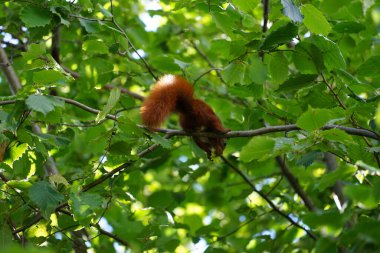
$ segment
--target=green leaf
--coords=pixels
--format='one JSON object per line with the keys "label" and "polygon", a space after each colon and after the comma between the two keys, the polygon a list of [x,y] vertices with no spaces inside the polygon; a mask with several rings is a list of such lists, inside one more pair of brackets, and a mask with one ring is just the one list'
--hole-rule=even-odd
{"label": "green leaf", "polygon": [[84,29],[89,33],[97,33],[101,31],[101,28],[99,23],[97,22],[87,20],[83,19],[79,19],[79,22]]}
{"label": "green leaf", "polygon": [[160,135],[156,134],[153,133],[152,136],[153,139],[155,143],[156,143],[160,144],[163,148],[167,149],[171,149],[172,148],[172,144],[170,140],[162,137]]}
{"label": "green leaf", "polygon": [[315,80],[318,76],[319,75],[305,74],[297,74],[299,75],[294,75],[292,76],[285,82],[279,87],[278,92],[287,91],[297,90],[307,86]]}
{"label": "green leaf", "polygon": [[244,80],[244,74],[246,67],[246,66],[243,62],[237,61],[233,61],[227,66],[226,66],[222,72],[223,79],[229,84],[232,85],[237,83],[242,84],[243,84]]}
{"label": "green leaf", "polygon": [[105,9],[99,2],[97,6],[99,7],[99,8],[101,12],[105,17],[110,18],[113,16],[111,12],[106,9]]}
{"label": "green leaf", "polygon": [[262,50],[268,50],[272,49],[289,42],[298,35],[298,27],[292,23],[290,22],[286,24],[274,30],[274,31],[270,30],[270,32],[266,38],[265,38],[263,43],[260,48]]}
{"label": "green leaf", "polygon": [[317,130],[319,129],[325,125],[331,120],[335,117],[331,110],[325,109],[319,109],[309,108],[309,110],[301,115],[298,119],[296,123],[299,127],[305,130],[310,131]]}
{"label": "green leaf", "polygon": [[342,21],[344,22],[339,22],[336,24],[335,24],[333,28],[334,30],[335,31],[339,33],[358,33],[364,30],[365,30],[366,27],[362,24],[354,21]]}
{"label": "green leaf", "polygon": [[27,190],[31,188],[32,186],[32,185],[29,181],[21,180],[9,180],[7,183],[7,185],[9,185],[17,189],[23,190]]}
{"label": "green leaf", "polygon": [[148,202],[149,206],[155,207],[166,208],[170,205],[174,203],[174,200],[173,193],[170,192],[165,190],[155,191],[152,195],[151,194],[148,198]]}
{"label": "green leaf", "polygon": [[108,48],[104,42],[96,40],[88,40],[84,42],[82,46],[83,50],[87,52],[88,55],[92,56],[98,54],[108,54]]}
{"label": "green leaf", "polygon": [[55,109],[55,107],[62,107],[64,106],[64,102],[54,97],[41,95],[30,95],[26,100],[26,104],[29,109],[43,113],[45,115]]}
{"label": "green leaf", "polygon": [[317,187],[320,192],[322,192],[327,188],[332,186],[335,185],[338,180],[345,180],[353,176],[355,173],[357,169],[353,166],[343,166],[345,167],[341,167],[336,170],[323,175],[319,182],[317,183]]}
{"label": "green leaf", "polygon": [[28,47],[28,48],[27,52],[21,52],[21,54],[26,61],[35,59],[45,54],[46,52],[46,48],[45,44],[41,43],[37,44],[30,44]]}
{"label": "green leaf", "polygon": [[301,158],[297,160],[296,165],[301,165],[305,167],[305,168],[311,165],[317,158],[321,157],[321,152],[317,150],[312,150],[314,151],[309,152],[302,156],[301,157]]}
{"label": "green leaf", "polygon": [[124,141],[117,141],[113,143],[112,143],[109,148],[109,153],[112,155],[126,155],[130,154],[132,148],[132,144]]}
{"label": "green leaf", "polygon": [[345,195],[349,198],[361,208],[366,209],[374,209],[378,207],[379,197],[373,190],[372,188],[366,185],[348,185],[344,187],[343,191]]}
{"label": "green leaf", "polygon": [[122,132],[123,134],[127,134],[131,136],[133,136],[142,137],[144,132],[143,131],[142,129],[138,127],[136,123],[134,122],[124,114],[118,118],[118,126]]}
{"label": "green leaf", "polygon": [[45,181],[40,181],[32,185],[29,191],[29,196],[32,201],[39,207],[43,215],[46,219],[49,219],[51,214],[53,213],[58,204],[64,200],[64,196],[51,186],[52,185]]}
{"label": "green leaf", "polygon": [[119,100],[120,96],[120,89],[116,88],[113,88],[110,93],[107,103],[103,109],[103,110],[99,112],[96,118],[96,123],[98,123],[105,118],[110,111],[114,108]]}
{"label": "green leaf", "polygon": [[100,209],[102,206],[103,201],[102,197],[98,194],[92,193],[83,192],[79,193],[71,193],[70,195],[70,199],[72,203],[73,212],[75,216],[81,223],[82,224],[87,224],[95,213],[95,210]]}
{"label": "green leaf", "polygon": [[342,130],[338,129],[328,129],[330,130],[323,131],[321,134],[325,139],[331,141],[335,141],[339,143],[348,143],[353,142],[353,138],[348,134]]}
{"label": "green leaf", "polygon": [[40,70],[42,71],[34,72],[33,75],[33,80],[35,83],[46,84],[50,84],[57,83],[62,81],[67,80],[65,74],[64,76],[61,72],[53,70]]}
{"label": "green leaf", "polygon": [[49,182],[56,185],[57,187],[59,184],[63,184],[65,186],[69,186],[69,183],[68,182],[62,175],[58,174],[53,174],[55,175],[50,175],[49,178]]}
{"label": "green leaf", "polygon": [[29,5],[28,5],[21,10],[20,17],[26,26],[30,28],[35,27],[41,27],[46,25],[49,24],[52,18],[52,13],[47,9],[40,7]]}
{"label": "green leaf", "polygon": [[260,2],[260,0],[252,0],[248,1],[244,0],[232,0],[232,3],[241,10],[247,12],[252,12],[252,11]]}
{"label": "green leaf", "polygon": [[175,72],[180,70],[180,69],[179,65],[175,63],[174,58],[168,56],[162,55],[158,55],[151,58],[150,62],[154,67],[170,73],[171,72]]}
{"label": "green leaf", "polygon": [[253,137],[248,144],[243,147],[240,154],[240,160],[244,162],[250,162],[253,160],[257,160],[262,161],[271,157],[275,146],[275,140],[269,137],[265,136],[256,136],[258,137]]}
{"label": "green leaf", "polygon": [[357,70],[357,74],[359,78],[360,78],[363,80],[374,80],[372,79],[379,80],[380,78],[380,67],[379,69],[380,63],[380,55],[375,55],[377,56],[372,56],[368,59],[362,64],[361,64]]}
{"label": "green leaf", "polygon": [[317,8],[310,4],[306,4],[302,6],[301,11],[304,15],[304,19],[303,21],[305,25],[312,33],[326,35],[331,31],[331,27],[330,25],[324,16],[322,12],[320,12]]}
{"label": "green leaf", "polygon": [[302,41],[302,42],[296,45],[293,55],[294,64],[299,71],[304,74],[317,74],[321,72],[323,70],[324,66],[323,58],[321,50],[315,45],[306,41]]}
{"label": "green leaf", "polygon": [[26,143],[23,143],[19,144],[14,144],[9,146],[6,155],[6,159],[5,157],[4,163],[10,166],[12,166],[15,161],[19,160],[28,149],[28,144]]}
{"label": "green leaf", "polygon": [[379,127],[380,127],[380,101],[377,106],[377,108],[375,116],[376,125]]}
{"label": "green leaf", "polygon": [[272,77],[272,79],[275,84],[279,84],[284,82],[288,77],[288,66],[289,64],[287,58],[281,53],[276,53],[270,58],[269,67],[269,71]]}
{"label": "green leaf", "polygon": [[327,38],[323,36],[312,36],[311,41],[321,50],[323,57],[325,66],[329,71],[339,69],[345,69],[346,67],[346,63],[341,51],[336,43]]}
{"label": "green leaf", "polygon": [[281,3],[283,7],[283,14],[290,18],[293,22],[297,22],[301,23],[303,21],[303,17],[298,7],[295,5],[294,4],[292,0],[281,0]]}
{"label": "green leaf", "polygon": [[244,82],[247,83],[247,82],[251,83],[253,82],[257,84],[262,84],[265,82],[267,74],[267,67],[262,61],[259,57],[255,56],[250,58],[250,63],[246,68],[246,72],[245,76],[249,79]]}

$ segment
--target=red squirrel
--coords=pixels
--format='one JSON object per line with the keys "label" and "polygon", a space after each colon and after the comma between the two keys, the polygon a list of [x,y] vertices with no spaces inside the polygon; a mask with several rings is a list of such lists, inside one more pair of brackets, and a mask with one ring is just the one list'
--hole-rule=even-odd
{"label": "red squirrel", "polygon": [[[202,132],[225,133],[229,131],[229,129],[224,128],[220,120],[208,104],[198,99],[194,98],[194,88],[185,79],[179,76],[171,75],[165,75],[159,79],[152,89],[151,93],[144,101],[141,110],[141,116],[143,124],[150,128],[158,128],[170,114],[174,112],[179,112],[179,122],[182,129],[189,133],[196,132]],[[193,136],[195,143],[207,153],[207,157],[211,160],[213,152],[217,156],[221,156],[226,144],[226,138],[203,137]]]}

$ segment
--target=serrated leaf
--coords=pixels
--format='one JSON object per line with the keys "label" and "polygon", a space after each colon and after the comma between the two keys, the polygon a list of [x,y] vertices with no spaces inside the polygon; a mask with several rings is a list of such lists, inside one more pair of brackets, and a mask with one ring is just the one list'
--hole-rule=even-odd
{"label": "serrated leaf", "polygon": [[246,68],[247,74],[246,72],[245,76],[248,77],[250,83],[253,82],[257,84],[262,84],[265,82],[267,74],[267,66],[262,61],[259,57],[255,56],[250,58],[250,63]]}
{"label": "serrated leaf", "polygon": [[312,164],[319,156],[320,158],[321,153],[320,151],[314,150],[306,154],[301,156],[301,158],[297,160],[296,165],[301,165],[305,167],[306,168]]}
{"label": "serrated leaf", "polygon": [[171,72],[179,71],[180,69],[179,65],[177,65],[172,57],[170,57],[163,55],[157,55],[159,56],[152,57],[150,63],[155,67],[164,71]]}
{"label": "serrated leaf", "polygon": [[320,50],[322,52],[324,63],[326,67],[329,71],[339,69],[345,69],[346,67],[346,63],[342,53],[338,45],[334,42],[327,38],[323,36],[313,36],[311,39],[312,43],[314,43]]}
{"label": "serrated leaf", "polygon": [[101,208],[102,206],[103,201],[102,197],[98,194],[84,192],[78,193],[80,194],[72,193],[70,195],[70,199],[72,203],[73,212],[76,218],[77,219],[81,221],[81,224],[87,224],[95,213],[95,210]]}
{"label": "serrated leaf", "polygon": [[265,136],[256,136],[258,137],[253,137],[248,144],[243,147],[240,154],[240,160],[244,162],[250,162],[253,160],[257,160],[262,161],[269,158],[273,153],[273,152],[275,145],[275,140],[269,137]]}
{"label": "serrated leaf", "polygon": [[375,194],[373,189],[370,187],[366,185],[348,185],[343,188],[343,193],[361,208],[366,209],[374,209],[378,207],[378,205],[379,197]]}
{"label": "serrated leaf", "polygon": [[307,86],[315,80],[318,76],[319,75],[307,74],[297,74],[299,75],[294,75],[292,76],[285,82],[279,87],[278,91],[288,91],[297,90]]}
{"label": "serrated leaf", "polygon": [[28,144],[26,143],[22,143],[20,144],[13,144],[9,146],[6,154],[6,158],[4,161],[4,163],[10,166],[12,166],[14,162],[21,158],[24,153],[28,150]]}
{"label": "serrated leaf", "polygon": [[117,141],[113,143],[112,143],[109,148],[109,153],[112,155],[126,155],[130,154],[132,147],[131,143],[130,143],[123,141]]}
{"label": "serrated leaf", "polygon": [[305,25],[312,33],[326,35],[331,31],[331,27],[330,25],[324,16],[322,12],[320,12],[317,8],[310,4],[306,4],[302,6],[301,11],[302,12],[304,16],[304,20],[303,21]]}
{"label": "serrated leaf", "polygon": [[167,149],[171,149],[172,148],[172,144],[170,140],[162,137],[160,135],[156,134],[152,134],[152,139],[153,137],[154,142],[160,144],[163,148]]}
{"label": "serrated leaf", "polygon": [[30,188],[29,192],[29,196],[32,201],[39,207],[42,213],[45,218],[49,218],[51,213],[52,214],[59,203],[64,200],[64,196],[53,188],[48,182],[44,181],[41,181],[36,183]]}
{"label": "serrated leaf", "polygon": [[228,83],[231,85],[235,84],[237,83],[242,84],[244,79],[244,74],[246,67],[247,66],[243,63],[239,61],[233,61],[227,66],[226,66],[222,72],[223,79]]}
{"label": "serrated leaf", "polygon": [[122,115],[122,116],[118,118],[118,126],[122,132],[124,134],[128,134],[128,135],[140,137],[143,136],[143,130],[137,126],[137,124],[126,116],[124,115]]}
{"label": "serrated leaf", "polygon": [[368,79],[366,80],[380,79],[380,67],[379,69],[380,63],[380,55],[375,55],[377,56],[373,56],[368,59],[362,64],[361,64],[357,70],[358,77],[365,80]]}
{"label": "serrated leaf", "polygon": [[299,9],[292,1],[293,0],[281,0],[281,4],[283,5],[283,14],[290,18],[293,22],[297,22],[301,23],[303,21],[303,17]]}
{"label": "serrated leaf", "polygon": [[54,97],[49,96],[37,95],[30,95],[26,100],[26,104],[29,109],[43,113],[45,115],[55,109],[55,107],[62,107],[64,106],[64,102]]}
{"label": "serrated leaf", "polygon": [[243,0],[232,0],[232,3],[241,10],[247,12],[251,12],[260,2],[260,0],[249,0],[251,1]]}
{"label": "serrated leaf", "polygon": [[105,118],[108,113],[114,108],[118,101],[120,97],[120,90],[119,88],[115,88],[111,90],[110,95],[108,99],[107,103],[103,109],[103,110],[99,112],[96,118],[96,123],[98,123]]}
{"label": "serrated leaf", "polygon": [[55,175],[50,175],[49,178],[49,182],[56,185],[57,187],[59,184],[63,184],[65,186],[69,186],[69,183],[68,182],[62,175],[58,174],[53,174]]}
{"label": "serrated leaf", "polygon": [[44,84],[44,85],[56,83],[61,81],[66,80],[66,76],[60,72],[59,71],[51,70],[40,70],[42,71],[34,72],[33,75],[33,81],[36,83]]}
{"label": "serrated leaf", "polygon": [[358,33],[366,29],[366,27],[362,24],[357,22],[351,21],[346,21],[344,22],[340,22],[334,25],[334,28],[333,26],[334,31],[341,33]]}
{"label": "serrated leaf", "polygon": [[339,142],[340,143],[345,143],[353,142],[352,136],[348,134],[342,130],[338,129],[328,129],[330,130],[323,131],[321,134],[326,140]]}
{"label": "serrated leaf", "polygon": [[270,33],[265,39],[263,43],[260,48],[262,50],[268,50],[272,49],[289,42],[298,35],[298,27],[294,24],[290,22],[280,27],[273,31],[270,31]]}
{"label": "serrated leaf", "polygon": [[31,188],[32,186],[32,185],[29,181],[25,180],[9,180],[7,183],[7,185],[11,186],[17,189],[23,190],[27,190]]}
{"label": "serrated leaf", "polygon": [[29,5],[28,5],[21,10],[20,17],[26,26],[30,28],[35,27],[41,27],[46,25],[49,24],[52,18],[52,13],[47,9],[40,7]]}
{"label": "serrated leaf", "polygon": [[324,67],[324,63],[322,53],[320,49],[315,45],[307,41],[303,41],[296,45],[293,55],[294,64],[299,71],[304,74],[316,74],[320,73],[323,69]]}
{"label": "serrated leaf", "polygon": [[111,18],[113,16],[111,12],[106,9],[99,3],[98,2],[98,6],[102,14],[106,17]]}
{"label": "serrated leaf", "polygon": [[45,44],[41,43],[37,44],[30,44],[28,47],[28,48],[27,52],[21,52],[21,53],[23,57],[26,61],[35,59],[45,54],[46,52],[46,48]]}
{"label": "serrated leaf", "polygon": [[317,130],[319,129],[335,117],[331,111],[332,110],[324,109],[319,109],[309,108],[309,110],[301,115],[298,119],[296,123],[299,127],[305,130],[310,131]]}
{"label": "serrated leaf", "polygon": [[83,50],[86,51],[87,54],[91,56],[98,54],[107,54],[108,52],[108,48],[104,42],[96,40],[88,40],[84,42],[82,46]]}
{"label": "serrated leaf", "polygon": [[101,31],[100,24],[97,22],[87,20],[83,19],[79,19],[79,22],[84,29],[89,33],[97,33]]}
{"label": "serrated leaf", "polygon": [[270,58],[269,67],[269,71],[272,77],[272,79],[275,84],[279,84],[287,80],[288,76],[288,61],[286,57],[281,53],[276,53]]}
{"label": "serrated leaf", "polygon": [[336,170],[331,172],[324,175],[323,175],[321,179],[317,185],[318,190],[322,192],[323,191],[327,188],[332,186],[339,180],[344,180],[354,175],[357,169],[353,166],[348,166],[344,167],[341,167]]}

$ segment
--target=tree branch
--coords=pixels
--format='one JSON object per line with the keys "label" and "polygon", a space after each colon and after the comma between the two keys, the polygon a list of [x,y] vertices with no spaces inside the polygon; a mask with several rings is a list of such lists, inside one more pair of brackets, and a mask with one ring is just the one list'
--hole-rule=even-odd
{"label": "tree branch", "polygon": [[251,187],[251,189],[255,192],[266,201],[273,210],[274,211],[283,217],[287,220],[294,226],[299,228],[306,232],[307,235],[314,240],[317,240],[317,238],[312,232],[295,221],[288,215],[286,214],[277,207],[265,194],[260,191],[256,189],[255,185],[251,182],[250,178],[242,171],[240,170],[229,161],[223,156],[219,157],[234,171]]}
{"label": "tree branch", "polygon": [[[18,90],[22,87],[17,75],[16,74],[10,62],[4,49],[0,46],[0,64],[9,84],[12,94],[16,94]],[[50,157],[48,157],[46,162],[44,166],[47,173],[56,174],[58,174],[58,171],[55,165],[55,164],[54,160]],[[36,124],[32,124],[32,128],[35,133],[41,133],[41,131],[40,127]]]}
{"label": "tree branch", "polygon": [[267,31],[268,27],[269,8],[269,0],[262,0],[263,4],[263,21],[262,32],[265,33]]}
{"label": "tree branch", "polygon": [[108,232],[104,230],[98,225],[94,226],[97,228],[100,234],[107,236],[115,240],[121,244],[127,247],[130,247],[129,243],[123,239],[116,235],[112,233]]}
{"label": "tree branch", "polygon": [[0,64],[3,71],[8,81],[12,94],[16,94],[18,90],[22,87],[20,82],[10,62],[4,49],[0,46]]}
{"label": "tree branch", "polygon": [[[225,134],[212,133],[206,132],[199,132],[189,133],[182,130],[165,129],[157,128],[152,129],[157,132],[179,136],[194,136],[217,137],[233,138],[236,137],[250,137],[276,132],[286,132],[290,131],[303,130],[293,123],[288,125],[270,126],[252,130],[235,131],[231,131]],[[333,129],[339,129],[347,133],[352,135],[368,137],[376,140],[380,140],[380,135],[377,133],[367,129],[350,127],[338,125],[326,125],[319,129],[319,130],[323,131]],[[70,99],[62,97],[56,96],[57,98],[91,113],[98,114],[100,110],[95,109],[81,103],[75,100]],[[13,104],[17,102],[16,100],[3,100],[5,101],[0,101],[0,105],[6,105]],[[112,114],[107,114],[106,118],[117,121],[117,116]],[[142,128],[147,129],[147,127],[140,125],[138,126]]]}
{"label": "tree branch", "polygon": [[[81,190],[81,192],[85,192],[91,189],[100,184],[109,178],[110,178],[115,174],[122,171],[124,169],[133,164],[136,161],[130,161],[123,164],[92,182],[84,186]],[[30,227],[36,224],[41,220],[43,219],[43,215],[39,212],[29,223],[15,230],[11,233],[16,234],[24,231]],[[159,147],[159,144],[153,144],[153,145],[142,151],[138,154],[138,157],[142,157],[152,152]],[[68,206],[68,202],[62,202],[55,210],[56,212],[61,211],[61,209],[67,206]],[[168,134],[164,138],[169,138],[173,136]]]}
{"label": "tree branch", "polygon": [[233,170],[250,186],[253,191],[257,193],[260,197],[264,199],[274,211],[287,220],[293,225],[305,231],[308,236],[314,240],[317,240],[317,237],[309,230],[298,223],[290,217],[291,216],[286,214],[276,206],[265,194],[260,191],[256,189],[255,185],[251,182],[250,178],[242,171],[235,166],[226,159],[225,157],[221,156],[221,158],[225,163],[227,165]]}
{"label": "tree branch", "polygon": [[305,205],[308,209],[310,211],[316,211],[316,207],[312,201],[300,185],[297,178],[291,173],[283,158],[279,156],[275,158],[283,174],[287,179],[289,183],[297,194],[298,194],[303,201]]}

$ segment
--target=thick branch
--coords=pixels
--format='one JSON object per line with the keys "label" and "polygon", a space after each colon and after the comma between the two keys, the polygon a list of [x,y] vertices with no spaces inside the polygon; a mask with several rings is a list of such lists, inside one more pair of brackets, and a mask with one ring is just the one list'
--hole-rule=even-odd
{"label": "thick branch", "polygon": [[19,80],[10,62],[4,49],[0,46],[0,64],[3,71],[6,77],[11,90],[12,94],[16,94],[18,89],[22,88]]}
{"label": "thick branch", "polygon": [[297,179],[290,171],[287,165],[286,164],[284,159],[278,156],[277,158],[276,156],[276,160],[283,174],[287,179],[289,183],[294,190],[300,197],[303,201],[305,205],[308,209],[310,211],[316,211],[316,207],[312,201],[300,185]]}
{"label": "thick branch", "polygon": [[255,185],[251,182],[250,178],[242,171],[235,166],[226,159],[225,157],[221,156],[221,159],[233,170],[249,185],[254,192],[255,192],[267,202],[272,209],[280,215],[287,220],[293,225],[305,231],[308,236],[314,240],[318,239],[317,238],[312,232],[298,223],[292,218],[281,210],[269,199],[267,195],[256,189]]}
{"label": "thick branch", "polygon": [[263,3],[263,21],[262,32],[266,32],[268,28],[268,24],[269,10],[269,0],[264,0],[262,1]]}
{"label": "thick branch", "polygon": [[[158,128],[153,131],[179,136],[196,136],[219,137],[224,137],[228,138],[239,137],[250,137],[276,132],[286,132],[288,131],[303,130],[293,123],[288,125],[270,126],[252,130],[235,131],[231,131],[225,134],[221,134],[204,132],[189,133],[182,130],[164,129]],[[323,131],[333,129],[339,129],[349,134],[354,135],[368,137],[376,140],[380,140],[380,135],[375,132],[366,129],[360,128],[356,128],[338,125],[327,125],[319,129],[319,130]],[[60,99],[68,103],[78,107],[84,110],[94,114],[99,114],[100,110],[95,109],[81,103],[75,100],[57,96]],[[0,105],[6,105],[16,103],[16,100],[10,100],[6,101],[0,101]],[[107,114],[106,118],[117,121],[117,117],[111,114]],[[144,126],[138,125],[142,128],[147,128]]]}

